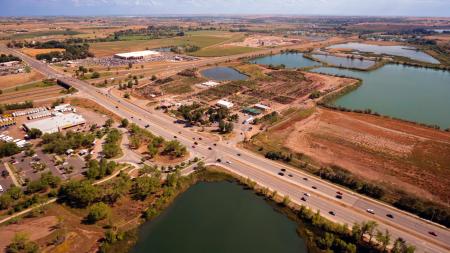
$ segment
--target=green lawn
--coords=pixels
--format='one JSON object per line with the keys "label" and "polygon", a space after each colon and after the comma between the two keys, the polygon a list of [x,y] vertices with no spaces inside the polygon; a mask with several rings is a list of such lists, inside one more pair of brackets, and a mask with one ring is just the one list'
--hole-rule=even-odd
{"label": "green lawn", "polygon": [[6,89],[3,90],[3,94],[19,91],[23,91],[35,88],[39,88],[48,87],[56,85],[56,83],[40,81],[36,81],[38,82],[33,82],[28,84],[22,85],[17,86]]}

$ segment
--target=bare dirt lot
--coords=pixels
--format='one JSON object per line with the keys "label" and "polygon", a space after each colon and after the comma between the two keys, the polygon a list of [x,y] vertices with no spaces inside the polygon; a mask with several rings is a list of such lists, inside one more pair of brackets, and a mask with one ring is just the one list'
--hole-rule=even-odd
{"label": "bare dirt lot", "polygon": [[324,165],[338,165],[350,171],[360,177],[394,187],[426,198],[446,200],[450,195],[447,189],[450,182],[450,133],[435,130],[395,120],[363,114],[347,113],[323,109],[319,109],[312,116],[305,120],[296,122],[287,128],[274,128],[272,136],[280,135],[285,136],[283,143],[284,147],[294,151],[303,153]]}
{"label": "bare dirt lot", "polygon": [[47,216],[45,217],[28,219],[18,223],[19,224],[13,224],[0,228],[0,249],[4,250],[11,242],[16,233],[26,231],[27,236],[31,240],[38,240],[45,237],[50,234],[51,234],[54,229],[53,228],[57,223],[57,216]]}
{"label": "bare dirt lot", "polygon": [[43,75],[36,71],[33,70],[29,73],[24,73],[8,75],[4,76],[0,76],[0,89],[4,89],[14,87],[18,85],[27,83],[43,79],[44,77]]}
{"label": "bare dirt lot", "polygon": [[30,48],[22,48],[21,51],[26,54],[30,56],[34,57],[39,54],[42,54],[51,52],[56,51],[61,52],[65,51],[65,49],[57,48],[42,49]]}

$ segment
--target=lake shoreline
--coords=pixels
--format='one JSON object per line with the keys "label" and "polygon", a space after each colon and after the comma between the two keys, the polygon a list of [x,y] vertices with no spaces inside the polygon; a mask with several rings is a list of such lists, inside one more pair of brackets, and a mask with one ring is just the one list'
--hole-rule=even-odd
{"label": "lake shoreline", "polygon": [[188,184],[178,191],[174,196],[160,211],[158,215],[146,220],[142,219],[139,225],[125,232],[124,239],[113,244],[105,251],[100,252],[108,252],[121,253],[130,252],[139,240],[139,230],[146,222],[151,222],[163,212],[167,208],[180,196],[191,187],[201,182],[217,182],[226,181],[237,184],[243,187],[243,190],[250,190],[255,194],[261,197],[276,211],[281,213],[296,224],[297,228],[296,231],[298,236],[304,239],[308,252],[315,253],[322,252],[322,249],[317,244],[324,235],[330,233],[341,239],[344,244],[351,252],[357,249],[363,252],[378,252],[376,246],[365,241],[351,239],[351,229],[346,225],[340,225],[329,220],[321,216],[319,212],[315,213],[308,208],[302,205],[301,206],[290,202],[289,198],[278,194],[265,187],[259,185],[255,182],[232,173],[222,167],[212,166],[200,171],[197,171],[188,177]]}

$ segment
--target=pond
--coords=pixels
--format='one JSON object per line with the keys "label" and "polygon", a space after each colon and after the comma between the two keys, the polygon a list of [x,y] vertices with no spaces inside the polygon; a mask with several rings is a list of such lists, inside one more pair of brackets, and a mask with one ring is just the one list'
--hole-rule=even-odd
{"label": "pond", "polygon": [[406,57],[415,60],[435,64],[439,64],[440,62],[431,56],[421,51],[420,51],[413,47],[401,46],[385,46],[368,44],[360,43],[348,43],[344,44],[338,44],[327,47],[330,49],[336,48],[349,49],[365,52],[377,54],[384,54],[398,56]]}
{"label": "pond", "polygon": [[201,72],[202,75],[207,78],[210,79],[218,81],[227,81],[240,80],[244,80],[249,79],[247,75],[241,73],[235,69],[230,67],[216,67],[212,68],[209,68],[202,71]]}
{"label": "pond", "polygon": [[200,253],[204,252],[225,253],[245,253],[249,252],[268,253],[278,252],[289,253],[306,253],[307,249],[304,240],[298,236],[296,230],[297,224],[278,212],[261,197],[237,184],[223,181],[214,183],[200,183],[193,186],[179,197],[155,220],[142,225],[139,234],[139,240],[130,252],[135,253],[148,253],[152,252],[159,253]]}
{"label": "pond", "polygon": [[312,70],[315,72],[342,75],[360,78],[364,81],[359,88],[337,99],[333,104],[353,109],[365,109],[369,108],[381,114],[387,115],[407,120],[429,124],[434,124],[438,125],[442,128],[446,128],[450,127],[450,72],[425,68],[417,68],[400,65],[394,65],[388,64],[376,70],[367,72],[327,67],[319,68]]}
{"label": "pond", "polygon": [[305,58],[302,53],[282,53],[280,54],[272,55],[256,58],[250,60],[250,63],[256,64],[267,65],[274,65],[274,66],[283,64],[288,68],[302,68],[307,67],[320,66],[320,63],[309,59]]}
{"label": "pond", "polygon": [[349,68],[366,69],[370,68],[371,67],[375,64],[375,61],[368,60],[354,59],[343,57],[339,57],[330,55],[314,54],[313,57],[317,59],[332,65],[337,66]]}

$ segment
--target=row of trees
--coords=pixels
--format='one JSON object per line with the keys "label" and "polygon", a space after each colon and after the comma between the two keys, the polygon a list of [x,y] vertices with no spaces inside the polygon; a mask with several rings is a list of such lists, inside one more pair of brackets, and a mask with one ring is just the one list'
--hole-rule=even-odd
{"label": "row of trees", "polygon": [[0,104],[0,114],[2,114],[6,111],[11,110],[17,110],[22,109],[33,108],[33,106],[34,106],[32,101],[25,101],[25,102],[9,104]]}
{"label": "row of trees", "polygon": [[153,135],[152,133],[146,130],[141,128],[134,123],[129,126],[130,140],[130,146],[134,149],[138,149],[143,144],[147,144],[147,153],[151,159],[158,154],[164,155],[172,157],[180,157],[184,156],[187,152],[186,147],[176,140],[169,141],[165,141],[163,137]]}
{"label": "row of trees", "polygon": [[43,148],[44,152],[60,154],[64,154],[68,149],[91,148],[95,139],[95,135],[91,133],[84,133],[68,131],[65,135],[59,132],[50,134],[45,134],[41,136],[42,140]]}
{"label": "row of trees", "polygon": [[0,158],[11,156],[21,152],[22,149],[17,146],[16,143],[10,142],[8,143],[4,142],[0,142]]}
{"label": "row of trees", "polygon": [[14,56],[11,54],[8,55],[4,54],[0,54],[0,63],[2,63],[12,61],[20,61],[22,60],[18,57]]}
{"label": "row of trees", "polygon": [[376,185],[359,180],[356,178],[349,172],[337,166],[333,166],[330,168],[322,168],[314,173],[322,178],[330,181],[347,187],[360,193],[374,198],[379,199],[383,197],[385,193],[384,189]]}
{"label": "row of trees", "polygon": [[120,142],[122,138],[122,136],[121,132],[117,129],[110,129],[106,137],[105,142],[103,145],[103,151],[102,151],[105,158],[111,158],[115,157],[121,153]]}
{"label": "row of trees", "polygon": [[89,160],[87,166],[86,177],[89,179],[95,179],[97,180],[102,178],[113,173],[117,166],[117,164],[113,161],[108,161],[107,159],[103,158],[100,161],[96,160]]}
{"label": "row of trees", "polygon": [[190,105],[182,105],[177,109],[177,113],[182,116],[185,121],[189,124],[194,125],[205,125],[213,123],[218,123],[218,128],[219,132],[223,133],[227,133],[232,132],[234,127],[233,122],[236,122],[239,118],[237,114],[231,114],[230,110],[226,108],[222,107],[211,107],[207,110],[198,103],[194,103]]}

